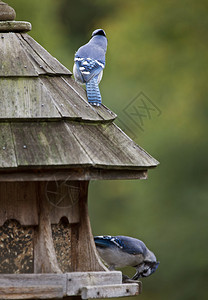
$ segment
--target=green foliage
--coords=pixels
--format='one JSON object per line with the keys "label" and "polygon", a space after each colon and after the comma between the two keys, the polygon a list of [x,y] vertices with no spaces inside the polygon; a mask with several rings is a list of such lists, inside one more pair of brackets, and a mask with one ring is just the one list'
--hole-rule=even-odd
{"label": "green foliage", "polygon": [[137,125],[132,128],[135,140],[161,162],[160,167],[149,171],[149,179],[145,181],[91,182],[89,195],[90,215],[94,234],[122,234],[141,238],[156,254],[161,263],[156,273],[152,276],[143,280],[143,292],[141,299],[145,300],[152,299],[184,300],[199,299],[203,300],[207,297],[205,291],[208,265],[207,256],[207,213],[208,209],[207,174],[207,136],[206,129],[208,104],[207,99],[208,57],[207,44],[208,19],[207,17],[208,5],[206,0],[164,1],[135,1],[105,1],[27,0],[11,1],[8,3],[17,10],[17,19],[32,21],[33,29],[31,35],[71,70],[73,65],[73,54],[76,49],[90,38],[91,32],[96,28],[104,28],[107,34],[109,43],[107,54],[107,63],[103,79],[100,85],[104,103],[114,111],[125,122],[116,121],[129,135],[133,134],[128,129],[131,125],[124,112],[125,108],[139,92],[143,91],[162,112],[160,116],[144,120],[144,132]]}
{"label": "green foliage", "polygon": [[80,46],[80,41],[83,41],[89,38],[92,28],[95,28],[99,23],[99,19],[109,15],[110,12],[112,15],[116,7],[116,1],[114,2],[108,0],[106,1],[99,1],[89,0],[87,1],[83,0],[79,0],[73,1],[63,0],[60,10],[60,14],[61,20],[65,26],[68,33],[71,37],[73,41],[73,46],[75,50]]}
{"label": "green foliage", "polygon": [[60,20],[59,11],[63,2],[64,1],[48,0],[34,0],[36,1],[28,0],[29,1],[23,0],[8,0],[7,3],[15,9],[16,13],[16,20],[21,21],[21,20],[30,22],[32,25],[32,30],[29,34],[45,48],[61,62],[69,68],[71,68],[71,59],[67,56],[73,57],[73,53],[70,53],[71,50],[69,46],[69,42],[65,40],[67,36],[67,31],[64,25]]}

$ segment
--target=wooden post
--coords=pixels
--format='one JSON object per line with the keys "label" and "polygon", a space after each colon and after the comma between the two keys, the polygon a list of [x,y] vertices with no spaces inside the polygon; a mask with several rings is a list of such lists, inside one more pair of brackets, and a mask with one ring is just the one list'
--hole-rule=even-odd
{"label": "wooden post", "polygon": [[89,181],[80,181],[80,197],[79,201],[80,221],[78,224],[72,224],[71,231],[72,251],[71,255],[72,259],[72,271],[100,271],[107,270],[101,261],[97,254],[96,248],[94,242],[89,219],[87,201],[88,191],[88,187]]}
{"label": "wooden post", "polygon": [[37,194],[39,206],[39,225],[36,229],[35,233],[34,246],[34,273],[62,273],[58,265],[57,259],[54,247],[52,236],[52,232],[51,227],[49,202],[47,201],[45,191],[45,182],[41,183],[37,183],[38,192]]}

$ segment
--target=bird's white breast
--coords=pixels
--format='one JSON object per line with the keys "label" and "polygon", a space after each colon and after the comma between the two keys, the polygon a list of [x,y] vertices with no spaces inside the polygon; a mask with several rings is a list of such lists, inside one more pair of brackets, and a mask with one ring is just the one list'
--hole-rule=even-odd
{"label": "bird's white breast", "polygon": [[143,257],[142,254],[134,255],[129,254],[123,251],[118,248],[97,248],[98,252],[103,260],[107,263],[107,265],[113,269],[114,268],[122,268],[128,266],[135,266],[139,264],[143,261]]}

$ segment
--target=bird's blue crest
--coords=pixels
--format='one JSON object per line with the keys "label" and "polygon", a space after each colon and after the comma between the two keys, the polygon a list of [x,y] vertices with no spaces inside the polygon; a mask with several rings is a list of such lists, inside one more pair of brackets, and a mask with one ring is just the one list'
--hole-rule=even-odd
{"label": "bird's blue crest", "polygon": [[106,37],[106,34],[104,30],[102,29],[95,29],[97,30],[93,31],[92,36],[93,37],[97,35],[101,35]]}

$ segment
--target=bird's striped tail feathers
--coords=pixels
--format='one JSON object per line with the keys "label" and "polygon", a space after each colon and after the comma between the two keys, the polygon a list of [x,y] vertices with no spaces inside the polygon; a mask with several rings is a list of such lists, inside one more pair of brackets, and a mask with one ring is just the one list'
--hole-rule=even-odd
{"label": "bird's striped tail feathers", "polygon": [[98,84],[98,76],[96,76],[94,77],[86,83],[86,88],[88,101],[91,105],[100,106],[102,101],[102,100]]}

